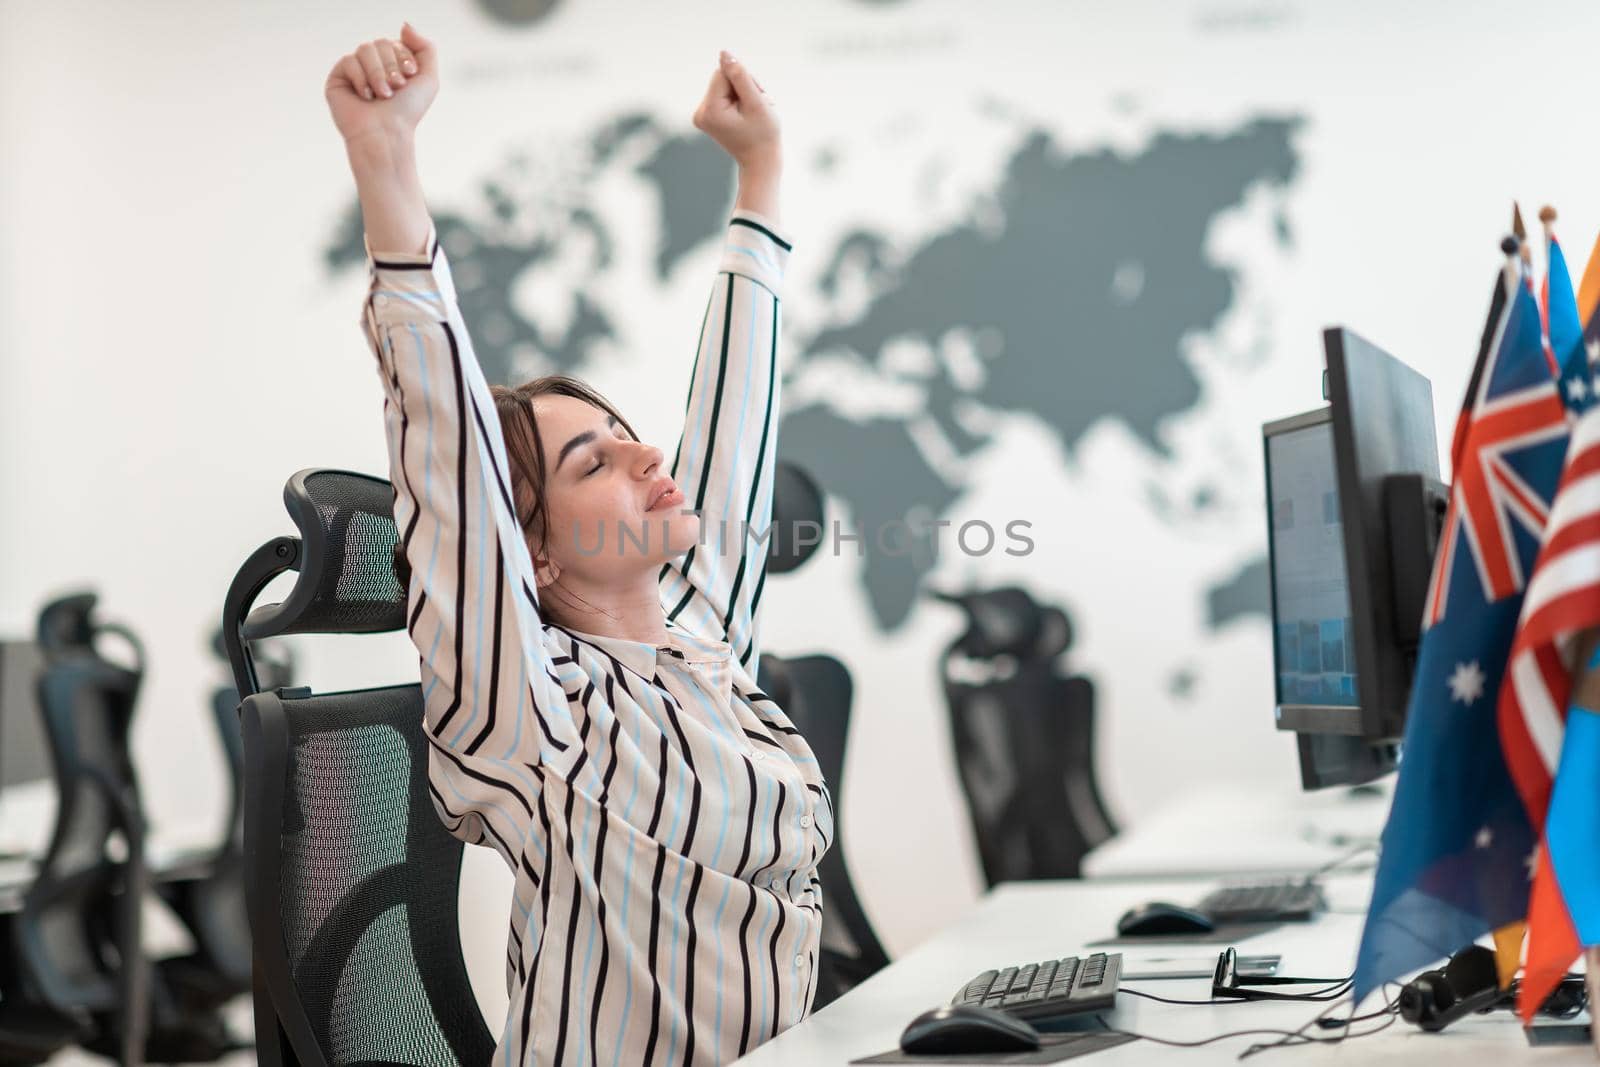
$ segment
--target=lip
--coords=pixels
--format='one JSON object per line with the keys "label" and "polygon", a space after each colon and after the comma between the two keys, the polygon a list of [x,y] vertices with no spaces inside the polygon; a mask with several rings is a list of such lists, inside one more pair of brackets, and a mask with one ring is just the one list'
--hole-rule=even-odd
{"label": "lip", "polygon": [[652,490],[653,501],[646,509],[647,513],[682,502],[684,498],[682,493],[670,479],[665,479]]}

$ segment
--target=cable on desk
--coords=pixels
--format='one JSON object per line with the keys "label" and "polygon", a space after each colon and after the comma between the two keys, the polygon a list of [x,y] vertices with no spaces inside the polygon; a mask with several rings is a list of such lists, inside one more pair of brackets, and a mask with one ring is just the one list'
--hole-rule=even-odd
{"label": "cable on desk", "polygon": [[1324,988],[1307,991],[1303,993],[1279,993],[1275,991],[1273,996],[1260,998],[1240,997],[1214,997],[1204,1000],[1190,1000],[1165,997],[1131,988],[1125,982],[1120,985],[1119,992],[1167,1004],[1207,1006],[1231,1003],[1256,1003],[1263,999],[1311,1001],[1337,1000],[1350,990],[1352,978],[1328,980],[1329,984]]}
{"label": "cable on desk", "polygon": [[[1334,1009],[1331,1005],[1295,1031],[1284,1034],[1277,1042],[1252,1045],[1243,1051],[1238,1058],[1243,1059],[1260,1052],[1269,1051],[1273,1049],[1314,1043],[1337,1044],[1349,1039],[1373,1035],[1390,1027],[1398,1017],[1399,997],[1397,993],[1380,1010],[1362,1015],[1352,1015],[1343,1019],[1328,1019],[1328,1013]],[[1388,1016],[1381,1025],[1355,1033],[1349,1031],[1350,1024],[1384,1016]],[[1343,1033],[1329,1037],[1320,1037],[1304,1032],[1314,1026],[1329,1028],[1343,1027]],[[1390,983],[1385,983],[1383,988],[1387,994]]]}
{"label": "cable on desk", "polygon": [[[1100,1020],[1108,1032],[1169,1047],[1186,1048],[1199,1047],[1222,1041],[1245,1036],[1272,1035],[1279,1039],[1273,1042],[1252,1044],[1239,1054],[1241,1060],[1257,1053],[1274,1049],[1309,1044],[1333,1044],[1378,1033],[1392,1025],[1398,1015],[1398,995],[1380,1009],[1370,1013],[1334,1020],[1326,1018],[1342,999],[1326,1008],[1295,1031],[1267,1028],[1254,1028],[1227,1032],[1192,1041],[1169,1039],[1114,1028]],[[1313,1025],[1344,1027],[1344,1032],[1334,1036],[1324,1037],[1306,1033]],[[1357,1032],[1349,1031],[1350,1024],[1388,1016],[1381,1025]],[[1136,994],[1158,1000],[1166,999],[1144,994]],[[1135,992],[1124,987],[1121,992]],[[1210,1003],[1197,1001],[1176,1003]]]}

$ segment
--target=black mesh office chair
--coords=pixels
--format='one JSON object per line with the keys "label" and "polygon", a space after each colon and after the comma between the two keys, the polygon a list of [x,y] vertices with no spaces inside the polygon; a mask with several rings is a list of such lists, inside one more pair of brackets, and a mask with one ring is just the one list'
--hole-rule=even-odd
{"label": "black mesh office chair", "polygon": [[[814,1009],[826,1005],[888,964],[888,957],[863,909],[850,876],[842,842],[844,768],[854,686],[847,668],[835,657],[820,654],[793,658],[761,654],[756,678],[762,690],[776,701],[810,745],[830,790],[835,812],[835,835],[832,845],[820,862],[818,874],[823,895],[823,926]],[[773,525],[777,535],[769,542],[768,573],[789,573],[809,559],[817,546],[798,544],[795,523],[824,521],[824,501],[821,492],[803,469],[782,461],[775,468]]]}
{"label": "black mesh office chair", "polygon": [[1094,691],[1089,679],[1063,674],[1057,663],[1072,641],[1070,620],[1060,609],[1043,607],[1018,586],[956,594],[934,592],[934,597],[963,609],[968,627],[941,655],[940,672],[949,710],[954,751],[986,881],[990,885],[1012,880],[1078,877],[1084,854],[1116,833],[1115,824],[1100,795],[1094,760]]}
{"label": "black mesh office chair", "polygon": [[[404,629],[405,596],[393,571],[393,488],[383,480],[346,471],[315,470],[296,473],[285,487],[285,502],[301,536],[275,538],[253,553],[230,585],[224,615],[224,639],[242,701],[244,866],[253,950],[256,1042],[263,1067],[375,1064],[486,1065],[496,1045],[474,999],[461,951],[457,922],[462,843],[448,834],[432,807],[427,781],[422,699],[419,684],[313,695],[308,689],[265,691],[249,642],[291,633],[378,633]],[[252,609],[254,600],[275,575],[298,570],[297,582],[283,602]]]}
{"label": "black mesh office chair", "polygon": [[[58,1051],[89,1036],[95,1027],[86,1010],[79,1007],[59,1008],[46,1001],[34,981],[32,961],[23,954],[20,942],[23,901],[35,872],[26,856],[7,856],[4,889],[0,898],[0,1063],[15,1064],[43,1063]],[[7,688],[14,692],[25,686],[30,694],[36,694],[43,670],[43,660],[17,657],[6,662],[5,670],[28,670],[28,678],[7,681]],[[0,734],[15,728],[26,731],[35,725],[16,721],[18,716],[39,714],[36,698],[32,697],[2,709],[6,721]]]}
{"label": "black mesh office chair", "polygon": [[[127,740],[143,671],[143,647],[127,629],[94,620],[95,595],[86,593],[54,601],[41,612],[37,638],[46,659],[39,682],[39,700],[57,788],[57,819],[35,880],[26,892],[14,926],[15,950],[34,994],[52,1017],[89,1019],[81,1039],[86,1046],[129,1064],[142,1063],[148,1014],[148,967],[140,946],[142,901],[148,886],[144,850],[144,823]],[[127,668],[100,655],[94,640],[103,633],[118,633],[133,647],[135,665]]]}

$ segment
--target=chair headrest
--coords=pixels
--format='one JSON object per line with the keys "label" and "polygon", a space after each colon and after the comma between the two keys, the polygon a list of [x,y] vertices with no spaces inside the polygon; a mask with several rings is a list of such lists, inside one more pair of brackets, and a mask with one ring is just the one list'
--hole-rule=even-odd
{"label": "chair headrest", "polygon": [[[83,591],[62,596],[48,602],[40,611],[37,623],[37,642],[46,659],[54,661],[69,657],[81,660],[92,659],[119,670],[142,676],[145,663],[145,650],[142,642],[131,629],[119,623],[101,621],[95,617],[99,594],[92,591]],[[132,655],[132,663],[126,666],[117,658],[107,658],[97,646],[98,639],[105,634],[115,635],[124,641]]]}
{"label": "chair headrest", "polygon": [[[969,657],[986,659],[1002,655],[1031,658],[1037,655],[1046,627],[1046,613],[1030,594],[1016,585],[994,589],[959,593],[931,592],[935,598],[962,608],[967,617],[968,628],[951,648]],[[1054,612],[1060,619],[1052,619],[1054,633],[1046,645],[1060,642],[1063,649],[1070,641],[1070,625],[1063,634],[1058,627],[1067,620],[1064,613]]]}
{"label": "chair headrest", "polygon": [[378,633],[402,629],[405,624],[405,594],[395,573],[393,553],[399,536],[393,516],[393,489],[388,480],[342,470],[308,469],[292,475],[283,489],[285,505],[299,531],[298,580],[284,601],[252,609],[242,628],[245,640],[295,633]]}
{"label": "chair headrest", "polygon": [[[812,556],[823,539],[822,527],[825,511],[824,496],[814,479],[802,468],[790,461],[778,461],[774,468],[774,487],[771,538],[768,542],[768,574],[782,574],[795,570]],[[813,531],[800,531],[799,523],[815,524],[815,540],[803,545],[796,545],[802,532],[810,541]]]}
{"label": "chair headrest", "polygon": [[97,602],[97,593],[85,591],[61,596],[46,603],[39,613],[37,624],[37,640],[40,647],[46,654],[57,654],[70,649],[84,649],[92,644],[94,629],[93,615]]}

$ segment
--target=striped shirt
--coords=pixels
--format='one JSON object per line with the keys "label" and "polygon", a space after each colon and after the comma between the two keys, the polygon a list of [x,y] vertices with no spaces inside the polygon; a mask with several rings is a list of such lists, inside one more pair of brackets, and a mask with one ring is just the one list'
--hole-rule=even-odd
{"label": "striped shirt", "polygon": [[[755,683],[779,403],[779,294],[790,245],[771,220],[741,209],[731,215],[701,332],[672,478],[702,516],[701,542],[661,571],[659,588],[668,623],[665,645],[611,638],[565,628],[542,616],[528,546],[513,514],[506,450],[493,403],[460,314],[448,261],[431,226],[423,254],[371,254],[363,324],[386,394],[384,413],[397,522],[411,574],[407,603],[408,633],[419,651],[432,802],[453,835],[497,850],[516,875],[505,968],[511,1003],[497,1049],[497,1064],[594,1064],[600,1067],[727,1062],[802,1019],[812,1002],[821,922],[817,861],[833,839],[833,805],[813,754],[783,712]],[[722,528],[737,547],[717,550]]]}

